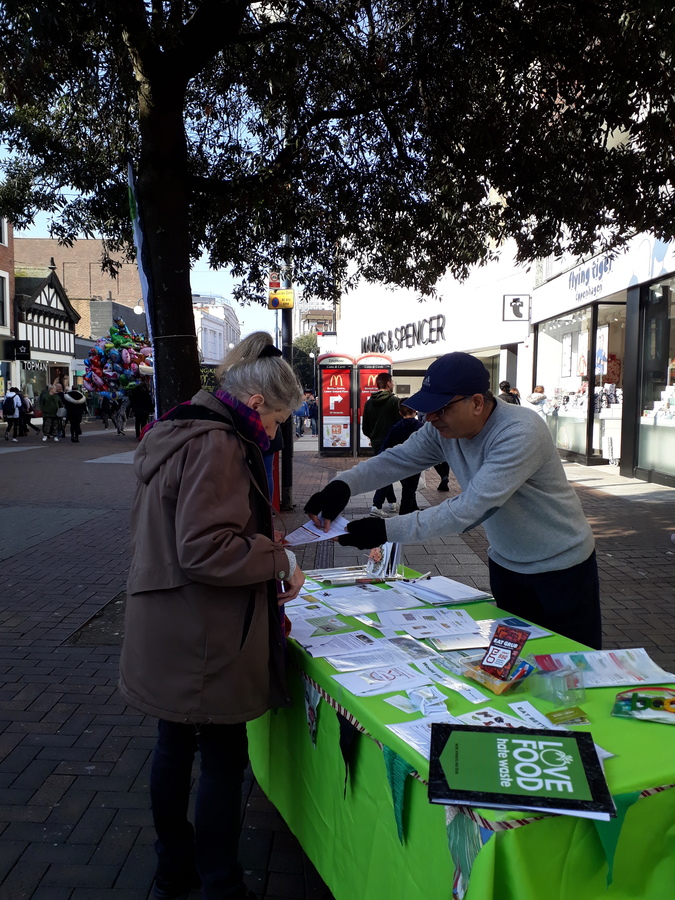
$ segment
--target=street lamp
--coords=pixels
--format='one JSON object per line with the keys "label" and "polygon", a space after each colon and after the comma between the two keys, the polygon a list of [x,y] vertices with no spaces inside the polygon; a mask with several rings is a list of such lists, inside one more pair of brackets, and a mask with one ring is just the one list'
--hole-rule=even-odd
{"label": "street lamp", "polygon": [[313,392],[315,397],[317,397],[317,373],[316,369],[317,365],[316,358],[316,354],[313,352],[309,352],[309,356],[313,361],[313,380],[314,390]]}

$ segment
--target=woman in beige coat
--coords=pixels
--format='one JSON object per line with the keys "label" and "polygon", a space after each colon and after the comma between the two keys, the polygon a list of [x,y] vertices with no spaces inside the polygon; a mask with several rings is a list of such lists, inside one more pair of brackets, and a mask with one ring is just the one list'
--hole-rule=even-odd
{"label": "woman in beige coat", "polygon": [[[133,557],[129,576],[124,645],[121,658],[120,689],[126,703],[159,719],[150,783],[158,862],[153,893],[156,900],[178,900],[201,883],[203,900],[248,899],[237,857],[243,773],[248,761],[245,722],[289,701],[284,669],[283,614],[278,605],[297,596],[304,579],[292,553],[275,542],[262,451],[302,398],[300,384],[267,333],[255,333],[240,343],[224,360],[221,389],[212,394],[202,391],[155,423],[142,437],[133,461],[138,481],[132,512]],[[187,817],[192,765],[197,749],[202,757],[193,828]]]}

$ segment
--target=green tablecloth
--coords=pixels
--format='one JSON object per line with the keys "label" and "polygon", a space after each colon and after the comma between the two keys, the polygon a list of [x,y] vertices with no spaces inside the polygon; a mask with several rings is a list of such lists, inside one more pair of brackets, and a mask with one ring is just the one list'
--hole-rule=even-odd
{"label": "green tablecloth", "polygon": [[[375,741],[385,744],[418,769],[421,778],[427,778],[428,762],[384,726],[410,719],[379,697],[363,699],[343,690],[331,676],[334,670],[323,660],[313,659],[292,641],[290,648],[294,706],[268,715],[249,724],[250,752],[255,775],[338,900],[451,900],[454,865],[448,849],[444,807],[428,804],[426,786],[417,779],[407,778],[404,811],[404,844],[399,840],[382,750]],[[594,822],[567,816],[550,817],[519,827],[495,831],[476,857],[465,900],[619,900],[670,900],[675,886],[675,789],[640,798],[628,811],[618,843],[611,886],[607,887],[607,860]],[[675,783],[675,730],[670,726],[612,718],[609,713],[618,689],[589,689],[583,707],[592,723],[587,726],[597,744],[617,755],[604,764],[609,787],[615,797]],[[337,711],[324,701],[319,706],[317,745],[313,747],[305,718],[303,671],[331,696],[334,705],[344,707],[375,740],[361,734],[344,797],[345,767],[339,747]],[[526,652],[561,652],[581,646],[557,635],[528,643]],[[508,701],[533,698],[526,694],[495,696],[486,692],[485,703],[508,711]],[[466,609],[476,620],[501,615],[490,603],[467,605]],[[449,690],[449,712],[459,714],[477,708]],[[491,820],[523,818],[524,813],[479,812]],[[545,711],[551,707],[532,701]]]}

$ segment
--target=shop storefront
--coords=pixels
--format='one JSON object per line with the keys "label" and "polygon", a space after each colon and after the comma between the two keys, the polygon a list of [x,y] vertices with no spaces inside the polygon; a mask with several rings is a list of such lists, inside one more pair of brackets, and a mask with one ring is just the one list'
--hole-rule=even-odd
{"label": "shop storefront", "polygon": [[546,403],[540,406],[562,457],[589,465],[618,464],[622,475],[675,485],[675,275],[675,244],[665,244],[643,234],[634,239],[625,252],[615,257],[601,256],[566,271],[535,290],[533,300],[535,340],[534,381],[544,389]]}

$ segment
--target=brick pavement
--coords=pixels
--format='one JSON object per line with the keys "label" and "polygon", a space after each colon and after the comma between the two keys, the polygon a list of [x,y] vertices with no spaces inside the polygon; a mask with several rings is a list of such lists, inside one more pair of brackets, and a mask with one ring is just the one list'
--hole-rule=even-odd
{"label": "brick pavement", "polygon": [[[0,446],[2,489],[0,500],[0,558],[4,570],[0,602],[0,900],[146,900],[155,868],[147,785],[149,753],[154,742],[154,721],[122,705],[116,693],[118,648],[68,643],[68,638],[123,589],[127,566],[128,512],[133,489],[132,469],[122,461],[135,442],[89,425],[80,444],[41,444],[32,435],[19,445]],[[577,489],[598,539],[606,646],[643,645],[664,667],[675,669],[675,630],[668,615],[673,608],[673,491],[663,490],[616,496],[601,488],[612,480],[579,466]],[[267,900],[330,900],[330,894],[275,810],[249,777],[243,809],[242,856],[251,888]],[[479,587],[487,587],[486,542],[481,528],[471,534],[436,540],[423,547],[406,547],[406,562],[418,569],[459,577]],[[289,530],[304,518],[299,511],[307,497],[354,461],[347,459],[319,459],[308,437],[295,447],[295,511],[278,517]],[[431,472],[423,501],[434,505],[449,496],[436,492],[437,477]],[[333,546],[337,565],[362,559],[360,552]],[[354,516],[367,513],[370,498],[360,497],[349,507]],[[303,567],[314,566],[315,547],[300,555]],[[118,454],[116,463],[92,465]]]}

